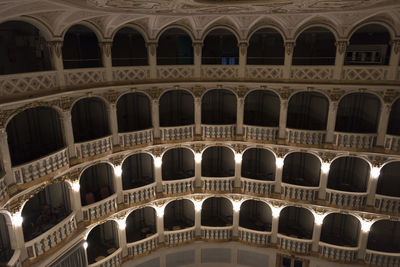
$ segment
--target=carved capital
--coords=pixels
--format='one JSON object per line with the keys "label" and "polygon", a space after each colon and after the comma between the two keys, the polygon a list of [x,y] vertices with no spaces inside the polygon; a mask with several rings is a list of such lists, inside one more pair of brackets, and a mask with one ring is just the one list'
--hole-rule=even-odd
{"label": "carved capital", "polygon": [[239,86],[236,90],[237,94],[239,98],[244,98],[247,93],[248,93],[249,90],[250,89],[244,86]]}
{"label": "carved capital", "polygon": [[161,157],[162,154],[164,150],[164,147],[156,147],[150,150],[152,154],[156,157]]}
{"label": "carved capital", "polygon": [[377,167],[380,168],[388,159],[387,157],[379,156],[372,156],[368,157],[370,161],[371,162],[373,167]]}
{"label": "carved capital", "polygon": [[147,90],[148,92],[148,93],[153,100],[157,100],[161,94],[161,90],[157,87],[153,87]]}
{"label": "carved capital", "polygon": [[155,56],[156,55],[156,51],[158,44],[157,42],[150,42],[146,43],[146,45],[147,49],[148,47],[149,53],[151,56]]}
{"label": "carved capital", "polygon": [[282,99],[287,100],[289,98],[293,91],[293,89],[291,89],[288,87],[284,87],[280,89],[279,88],[279,93]]}
{"label": "carved capital", "polygon": [[399,94],[399,92],[398,92],[393,89],[386,89],[383,93],[383,98],[385,103],[390,104],[394,101],[394,100]]}
{"label": "carved capital", "polygon": [[342,94],[343,96],[345,92],[343,89],[337,88],[335,88],[331,90],[328,90],[328,94],[331,100],[332,101],[336,102],[337,101],[341,98]]}
{"label": "carved capital", "polygon": [[296,44],[295,42],[286,42],[284,43],[285,49],[285,51],[287,55],[292,55],[294,50],[294,48]]}
{"label": "carved capital", "polygon": [[394,40],[393,40],[389,43],[393,46],[393,50],[395,54],[398,54],[400,51],[400,39],[396,39]]}
{"label": "carved capital", "polygon": [[203,149],[205,148],[205,144],[197,143],[196,143],[191,146],[192,148],[195,152],[196,153],[202,153]]}
{"label": "carved capital", "polygon": [[286,157],[285,156],[289,151],[289,150],[284,148],[278,147],[279,148],[274,148],[273,150],[277,156],[277,157],[282,158]]}
{"label": "carved capital", "polygon": [[194,95],[196,98],[200,98],[204,93],[207,90],[204,87],[200,86],[196,86],[192,88],[192,91]]}
{"label": "carved capital", "polygon": [[234,148],[235,152],[240,154],[244,152],[243,151],[248,147],[246,145],[240,144],[233,144],[232,147]]}
{"label": "carved capital", "polygon": [[319,154],[321,158],[322,158],[323,162],[329,163],[336,157],[336,153],[328,152],[322,152],[320,153]]}
{"label": "carved capital", "polygon": [[108,90],[108,91],[103,94],[103,95],[107,100],[109,103],[114,104],[116,103],[119,96],[119,93],[117,91],[113,90]]}
{"label": "carved capital", "polygon": [[107,57],[110,57],[111,55],[112,42],[100,42],[99,44],[103,54],[104,55]]}
{"label": "carved capital", "polygon": [[196,56],[200,57],[201,55],[203,44],[202,42],[193,42],[193,44],[192,44],[194,52]]}
{"label": "carved capital", "polygon": [[61,58],[62,54],[62,51],[63,41],[50,41],[46,43],[51,53],[55,55],[56,57]]}
{"label": "carved capital", "polygon": [[343,55],[345,52],[349,43],[348,41],[337,41],[336,40],[335,45],[337,48],[338,53],[341,55]]}
{"label": "carved capital", "polygon": [[248,46],[248,43],[246,42],[241,42],[239,43],[238,44],[239,50],[241,55],[243,56],[246,55]]}
{"label": "carved capital", "polygon": [[112,158],[111,160],[114,166],[119,166],[121,165],[123,161],[123,157],[122,155],[118,155],[118,156]]}

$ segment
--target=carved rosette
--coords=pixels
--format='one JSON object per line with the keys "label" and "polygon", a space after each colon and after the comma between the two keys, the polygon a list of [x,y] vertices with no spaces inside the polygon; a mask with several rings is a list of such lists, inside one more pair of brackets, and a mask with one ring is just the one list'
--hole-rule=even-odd
{"label": "carved rosette", "polygon": [[343,55],[345,52],[349,43],[348,41],[343,41],[344,40],[340,41],[336,41],[335,44],[336,48],[337,46],[337,50],[340,55]]}
{"label": "carved rosette", "polygon": [[287,55],[292,55],[294,50],[295,44],[296,46],[295,42],[285,42],[284,47],[285,45],[285,51]]}
{"label": "carved rosette", "polygon": [[343,89],[337,88],[335,88],[331,90],[328,90],[328,94],[331,100],[331,101],[336,102],[344,95],[345,91]]}

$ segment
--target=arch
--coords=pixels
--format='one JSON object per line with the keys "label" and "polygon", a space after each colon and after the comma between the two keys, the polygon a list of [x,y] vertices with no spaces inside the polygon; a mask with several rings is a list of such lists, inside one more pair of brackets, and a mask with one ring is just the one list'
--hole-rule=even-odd
{"label": "arch", "polygon": [[294,34],[294,39],[296,40],[302,33],[311,28],[318,27],[324,28],[332,33],[336,41],[340,39],[340,35],[337,30],[338,26],[336,22],[332,20],[335,18],[325,16],[321,17],[320,15],[316,15],[318,16],[311,17],[302,22],[297,28]]}
{"label": "arch", "polygon": [[392,104],[391,108],[388,125],[387,130],[387,134],[400,136],[400,98],[399,98]]}
{"label": "arch", "polygon": [[131,27],[127,26],[121,28],[114,33],[113,39],[112,52],[111,51],[112,59],[112,66],[143,66],[148,65],[148,57],[146,43],[145,39],[143,37],[142,33]]}
{"label": "arch", "polygon": [[321,230],[321,236],[320,240],[323,242],[339,246],[352,247],[357,247],[358,243],[359,235],[361,225],[358,218],[350,214],[330,213],[324,218]]}
{"label": "arch", "polygon": [[249,125],[262,126],[271,127],[275,127],[279,126],[280,108],[280,99],[278,95],[273,91],[269,90],[254,90],[246,95],[244,103],[244,124]]}
{"label": "arch", "polygon": [[287,124],[287,128],[301,129],[312,130],[326,130],[326,126],[327,122],[329,107],[329,100],[323,93],[312,91],[314,92],[300,92],[296,93],[290,97],[288,104]]}
{"label": "arch", "polygon": [[373,133],[377,132],[378,123],[380,115],[381,107],[381,101],[375,94],[369,93],[349,93],[342,97],[339,102],[337,112],[335,131],[342,132]]}
{"label": "arch", "polygon": [[273,181],[275,178],[276,165],[275,164],[275,155],[270,151],[266,149],[258,148],[250,148],[244,151],[242,158],[241,176],[247,178],[259,180],[269,181]]}
{"label": "arch", "polygon": [[64,147],[64,140],[59,111],[54,108],[46,106],[39,106],[26,109],[12,117],[8,122],[6,128],[8,143],[12,165],[14,166],[37,159],[55,152]]}
{"label": "arch", "polygon": [[230,91],[226,89],[213,89],[208,91],[203,95],[202,100],[202,108],[201,110],[202,114],[201,118],[203,124],[236,124],[237,102],[236,95]]}
{"label": "arch", "polygon": [[272,229],[272,211],[268,204],[264,202],[255,200],[247,200],[242,203],[239,214],[239,227],[243,227],[249,229],[257,231],[263,231],[270,232]]}
{"label": "arch", "polygon": [[97,31],[88,25],[77,24],[70,27],[64,34],[64,41],[63,45],[62,50],[64,69],[84,68],[102,67],[102,62],[99,44],[99,40],[101,40],[101,36],[96,35]]}
{"label": "arch", "polygon": [[112,249],[116,250],[120,247],[118,237],[118,228],[117,223],[113,220],[107,220],[91,229],[87,236],[86,241],[88,244],[86,251],[89,265],[95,263],[97,257],[101,256],[105,257],[109,255],[108,250]]}
{"label": "arch", "polygon": [[40,28],[30,22],[28,22],[17,20],[11,20],[0,23],[0,51],[5,51],[0,54],[1,59],[0,62],[0,75],[31,72],[38,72],[50,70],[53,68],[50,60],[51,57],[48,50],[46,41],[51,38],[43,36],[44,31]]}
{"label": "arch", "polygon": [[354,192],[366,192],[370,173],[370,165],[363,159],[356,157],[352,157],[344,156],[337,158],[331,162],[329,171],[328,178],[327,188],[343,191]]}
{"label": "arch", "polygon": [[193,227],[195,223],[195,207],[192,201],[187,199],[177,199],[179,200],[174,200],[170,202],[165,206],[164,213],[164,229],[168,231],[174,231],[191,227]]}
{"label": "arch", "polygon": [[134,188],[138,188],[149,184],[154,183],[155,179],[154,172],[154,161],[152,155],[147,153],[138,153],[127,156],[122,163],[122,184],[123,190],[129,190]]}
{"label": "arch", "polygon": [[321,168],[321,163],[319,158],[314,155],[309,153],[297,152],[293,152],[285,157],[282,175],[282,182],[286,183],[303,186],[309,186],[318,187],[319,183]]}
{"label": "arch", "polygon": [[162,160],[162,179],[166,181],[171,180],[177,180],[189,178],[194,177],[195,173],[195,168],[194,155],[192,151],[186,148],[175,148],[167,150],[163,155]]}
{"label": "arch", "polygon": [[400,245],[398,241],[400,238],[400,222],[398,221],[384,220],[380,220],[373,223],[370,230],[368,237],[367,245],[367,249],[391,253],[400,253]]}
{"label": "arch", "polygon": [[75,142],[77,143],[104,137],[110,134],[109,125],[106,102],[102,98],[98,97],[86,97],[80,99],[73,104],[71,111],[72,123],[74,138]]}
{"label": "arch", "polygon": [[140,240],[157,233],[157,227],[156,210],[152,207],[145,207],[136,209],[129,213],[126,220],[126,235],[127,243],[131,243]]}
{"label": "arch", "polygon": [[201,165],[201,175],[205,177],[230,177],[234,176],[235,170],[234,154],[231,149],[223,146],[213,146],[206,148],[203,152],[202,160]]}
{"label": "arch", "polygon": [[396,161],[386,164],[381,168],[376,191],[376,194],[389,196],[394,197],[400,197],[400,193],[398,189],[400,188],[400,161]]}
{"label": "arch", "polygon": [[170,24],[161,29],[157,34],[157,35],[155,39],[158,43],[160,38],[165,32],[166,32],[172,29],[176,29],[175,28],[183,31],[189,36],[192,41],[196,40],[196,39],[191,29],[184,25],[173,23],[175,24]]}
{"label": "arch", "polygon": [[239,40],[233,31],[224,27],[217,27],[207,32],[207,34],[203,40],[202,57],[202,64],[221,65],[238,65],[238,59],[239,55],[238,40]]}
{"label": "arch", "polygon": [[251,37],[247,40],[249,40],[249,45],[247,49],[247,65],[284,65],[285,50],[284,45],[284,40],[281,33],[277,30],[271,27],[265,27],[259,29],[251,34]]}
{"label": "arch", "polygon": [[185,90],[169,90],[168,92],[164,93],[160,96],[159,105],[159,117],[161,127],[166,127],[188,125],[194,124],[194,99],[192,94]]}
{"label": "arch", "polygon": [[152,118],[151,103],[149,97],[145,93],[139,92],[133,92],[121,95],[118,100],[116,105],[117,109],[118,132],[127,132],[138,131],[148,129],[152,127]]}
{"label": "arch", "polygon": [[279,218],[278,233],[288,236],[294,236],[301,239],[312,239],[312,236],[314,224],[314,216],[311,211],[305,208],[291,206],[287,206],[281,210]]}
{"label": "arch", "polygon": [[225,226],[232,225],[233,221],[233,209],[232,202],[228,199],[224,197],[210,197],[206,199],[202,202],[201,219],[201,225],[206,226]]}
{"label": "arch", "polygon": [[354,34],[354,33],[364,27],[372,24],[381,26],[385,28],[390,34],[391,39],[393,39],[397,36],[396,31],[391,24],[392,23],[385,22],[385,21],[373,18],[367,18],[367,19],[354,25],[348,33],[347,38],[349,41]]}
{"label": "arch", "polygon": [[193,44],[192,46],[193,39],[191,35],[187,33],[187,29],[181,29],[181,27],[168,27],[168,29],[163,30],[157,38],[158,42],[157,51],[157,65],[192,65],[194,60],[193,55]]}

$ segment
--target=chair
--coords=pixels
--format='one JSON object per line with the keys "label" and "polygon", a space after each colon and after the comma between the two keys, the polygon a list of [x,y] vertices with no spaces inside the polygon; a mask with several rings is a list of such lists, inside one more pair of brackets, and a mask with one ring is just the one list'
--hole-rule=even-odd
{"label": "chair", "polygon": [[91,192],[87,193],[86,192],[85,199],[85,203],[88,205],[94,203],[95,203],[95,198],[93,193]]}

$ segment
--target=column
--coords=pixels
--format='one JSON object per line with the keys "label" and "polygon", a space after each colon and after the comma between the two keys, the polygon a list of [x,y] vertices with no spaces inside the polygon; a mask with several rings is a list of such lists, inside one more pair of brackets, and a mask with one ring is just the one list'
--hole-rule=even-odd
{"label": "column", "polygon": [[327,184],[329,172],[330,171],[326,172],[326,173],[321,170],[320,175],[319,191],[318,198],[321,200],[325,200]]}
{"label": "column", "polygon": [[117,112],[116,104],[113,103],[109,105],[108,110],[108,114],[110,129],[112,137],[113,146],[119,145],[118,131],[118,127]]}
{"label": "column", "polygon": [[374,206],[375,201],[375,197],[376,193],[377,185],[379,177],[375,177],[371,174],[372,172],[371,170],[370,176],[368,181],[367,192],[368,193],[367,198],[367,206]]}
{"label": "column", "polygon": [[154,42],[148,42],[146,45],[148,53],[148,62],[150,70],[150,78],[154,79],[157,78],[157,72],[156,74],[157,68],[157,49],[158,43],[153,41]]}
{"label": "column", "polygon": [[194,77],[199,78],[201,77],[201,69],[202,59],[201,61],[202,55],[202,51],[203,43],[201,42],[194,42],[192,43],[194,54]]}
{"label": "column", "polygon": [[[238,153],[237,155],[235,152],[235,173],[234,188],[240,188],[241,186],[241,179],[240,181],[241,176],[241,172],[242,160],[241,161],[242,154]],[[240,157],[240,160],[236,158],[239,157]]]}
{"label": "column", "polygon": [[378,127],[376,147],[384,147],[384,143],[389,120],[390,113],[391,109],[391,105],[386,103],[385,104],[381,106],[380,117]]}
{"label": "column", "polygon": [[400,77],[398,77],[400,57],[400,39],[396,39],[391,42],[391,50],[389,66],[390,66],[390,70],[389,79],[394,80],[398,80]]}
{"label": "column", "polygon": [[277,242],[278,227],[279,223],[279,216],[273,216],[272,219],[271,231],[272,233],[271,238],[271,242],[272,244],[276,244]]}
{"label": "column", "polygon": [[329,107],[327,122],[326,134],[326,138],[325,143],[330,144],[332,144],[334,140],[334,135],[336,120],[337,112],[338,102],[334,101],[331,101]]}
{"label": "column", "polygon": [[[28,256],[27,253],[25,246],[25,243],[23,231],[22,227],[22,223],[21,221],[21,225],[13,223],[8,229],[12,228],[12,232],[14,233],[15,240],[14,238],[14,244],[13,249],[17,250],[18,248],[21,252],[20,259],[22,263]],[[9,233],[10,239],[10,243],[12,234],[11,232]]]}
{"label": "column", "polygon": [[65,86],[64,68],[63,66],[62,49],[63,43],[62,39],[57,41],[53,41],[47,42],[47,46],[49,47],[51,59],[52,67],[57,73],[57,82],[60,87]]}
{"label": "column", "polygon": [[232,237],[235,238],[233,239],[238,238],[238,232],[239,220],[240,206],[239,209],[237,209],[233,208],[233,219],[232,226],[233,224],[232,233]]}
{"label": "column", "polygon": [[288,100],[286,99],[282,99],[284,100],[281,100],[280,110],[279,127],[279,139],[285,139],[286,131],[287,113],[288,104]]}
{"label": "column", "polygon": [[282,193],[281,192],[281,188],[282,178],[283,165],[282,167],[277,167],[276,165],[275,177],[274,192],[278,194]]}
{"label": "column", "polygon": [[358,247],[358,251],[357,256],[358,254],[358,259],[364,260],[364,258],[366,250],[368,239],[369,230],[366,232],[363,231],[361,226],[359,237]]}
{"label": "column", "polygon": [[312,246],[312,251],[314,252],[318,252],[320,238],[322,226],[322,224],[320,224],[314,223],[312,238],[313,241]]}
{"label": "column", "polygon": [[248,44],[246,41],[242,41],[238,43],[239,51],[239,64],[238,77],[240,78],[244,78],[245,76],[246,65],[247,57],[247,50]]}
{"label": "column", "polygon": [[117,199],[118,203],[122,203],[124,202],[123,197],[122,177],[123,176],[117,176],[114,172],[113,176],[115,192],[117,193]]}
{"label": "column", "polygon": [[101,50],[102,55],[102,59],[103,67],[105,68],[106,78],[105,76],[106,81],[111,81],[113,80],[112,73],[112,58],[111,54],[112,42],[111,40],[106,40],[108,41],[101,42],[99,43]]}
{"label": "column", "polygon": [[[201,152],[196,152],[195,156],[195,183],[194,183],[196,188],[200,188],[202,187],[201,174]],[[196,159],[196,154],[199,155],[200,155],[200,159]]]}
{"label": "column", "polygon": [[243,135],[243,127],[244,109],[244,97],[238,97],[237,102],[237,116],[236,121],[237,119],[236,131],[236,135],[242,137]]}
{"label": "column", "polygon": [[[202,202],[199,202],[201,203],[195,205],[195,237],[201,237],[201,208]],[[199,207],[196,207],[196,205],[199,205]]]}
{"label": "column", "polygon": [[159,102],[158,98],[152,100],[152,115],[153,133],[154,139],[160,139],[160,133],[159,114]]}
{"label": "column", "polygon": [[154,165],[154,172],[156,185],[156,189],[157,193],[161,193],[163,192],[162,177],[162,171],[161,166],[158,167],[155,163]]}
{"label": "column", "polygon": [[284,47],[285,45],[285,57],[284,61],[283,78],[285,79],[289,79],[290,77],[290,70],[291,70],[293,54],[295,45],[295,41],[287,41],[289,42],[285,42]]}
{"label": "column", "polygon": [[333,76],[334,79],[340,80],[342,77],[342,73],[344,64],[345,54],[348,45],[348,41],[344,40],[340,40],[336,42],[335,43],[336,49],[335,64]]}
{"label": "column", "polygon": [[195,135],[197,136],[201,136],[201,97],[195,97],[195,104],[194,108],[195,120]]}
{"label": "column", "polygon": [[5,182],[7,185],[11,185],[16,183],[16,180],[12,172],[12,166],[7,137],[7,133],[5,128],[0,128],[0,156],[2,163],[3,168],[5,172]]}
{"label": "column", "polygon": [[164,208],[166,207],[159,207],[161,208],[157,208],[157,232],[159,235],[159,242],[162,243],[164,242]]}
{"label": "column", "polygon": [[75,218],[77,222],[78,222],[82,221],[83,217],[81,200],[80,193],[80,189],[79,180],[75,180],[72,182],[72,186],[68,187],[69,189],[70,197],[71,209],[74,213],[75,211]]}
{"label": "column", "polygon": [[120,227],[119,225],[118,235],[119,245],[121,249],[122,247],[122,257],[126,257],[128,254],[127,246],[126,235],[126,223],[124,220],[123,223]]}
{"label": "column", "polygon": [[68,109],[68,111],[63,111],[62,114],[62,124],[63,128],[64,138],[65,143],[68,148],[69,156],[71,158],[75,158],[76,156],[76,152],[74,144],[74,140],[72,122],[71,117],[71,113]]}

